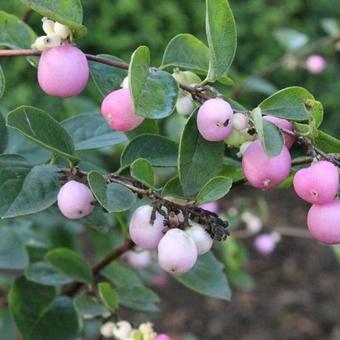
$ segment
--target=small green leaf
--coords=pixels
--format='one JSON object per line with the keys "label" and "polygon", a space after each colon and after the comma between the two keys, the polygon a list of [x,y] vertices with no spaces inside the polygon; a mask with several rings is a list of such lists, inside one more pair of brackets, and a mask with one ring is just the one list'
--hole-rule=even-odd
{"label": "small green leaf", "polygon": [[107,308],[102,304],[97,301],[94,297],[86,295],[79,295],[74,298],[74,303],[75,307],[82,318],[87,319],[91,318],[100,317],[104,315],[108,312]]}
{"label": "small green leaf", "polygon": [[154,174],[152,166],[150,162],[144,159],[140,158],[139,158],[132,163],[130,167],[131,176],[140,181],[144,184],[150,187],[154,187]]}
{"label": "small green leaf", "polygon": [[196,198],[196,202],[197,204],[201,204],[210,202],[215,201],[223,197],[228,193],[231,188],[232,184],[232,179],[222,176],[217,176],[208,181],[202,189],[201,189]]}
{"label": "small green leaf", "polygon": [[128,189],[120,184],[114,183],[107,184],[103,176],[99,173],[95,171],[91,171],[88,175],[88,182],[91,189],[99,203],[110,213],[124,211],[129,209],[134,205],[137,196]]}
{"label": "small green leaf", "polygon": [[61,126],[72,136],[75,146],[75,150],[79,151],[82,150],[90,150],[102,148],[122,143],[126,141],[127,139],[124,133],[116,131],[109,127],[101,115],[97,114],[81,114],[62,121]]}
{"label": "small green leaf", "polygon": [[64,248],[59,248],[49,251],[45,256],[45,260],[47,261],[55,268],[60,272],[68,276],[74,280],[77,281],[91,284],[92,280],[92,273],[90,268],[82,256],[71,250]]}
{"label": "small green leaf", "polygon": [[133,98],[134,106],[136,114],[147,118],[156,119],[161,119],[167,117],[173,112],[178,96],[178,84],[172,75],[167,72],[150,69],[150,53],[148,48],[144,46],[141,46],[133,53],[129,67],[129,84],[130,92]]}
{"label": "small green leaf", "polygon": [[82,25],[83,17],[83,11],[82,6],[80,0],[20,0],[25,4],[32,9],[43,16],[44,16],[68,26],[79,36],[86,34],[86,27]]}
{"label": "small green leaf", "polygon": [[290,120],[299,121],[303,121],[308,119],[308,113],[306,107],[306,103],[311,99],[313,100],[314,98],[308,91],[303,88],[299,87],[290,87],[279,91],[263,101],[259,106],[262,110],[263,114],[271,115]]}
{"label": "small green leaf", "polygon": [[15,129],[28,138],[42,147],[67,158],[76,159],[76,157],[72,155],[74,151],[74,145],[71,137],[66,130],[62,128],[58,122],[47,113],[39,109],[28,106],[22,106],[8,113],[7,118],[7,126]]}
{"label": "small green leaf", "polygon": [[110,284],[106,282],[102,282],[98,284],[99,295],[102,301],[107,308],[113,312],[118,308],[118,298],[119,298],[118,294],[116,290],[112,288],[111,284]]}
{"label": "small green leaf", "polygon": [[175,142],[165,137],[158,135],[148,134],[144,134],[139,136],[134,139],[127,145],[122,154],[121,159],[121,166],[127,166],[134,162],[136,159],[141,158],[148,160],[153,166],[166,167],[177,166],[178,148],[178,144]]}
{"label": "small green leaf", "polygon": [[199,293],[207,296],[225,300],[231,300],[231,293],[225,273],[223,271],[224,266],[219,262],[211,252],[199,257],[199,258],[196,264],[193,269],[186,273],[182,275],[178,276],[174,276],[175,279],[187,287]]}
{"label": "small green leaf", "polygon": [[207,78],[207,81],[213,82],[219,78],[227,72],[233,61],[236,52],[237,42],[236,26],[232,11],[227,0],[206,0],[206,33],[208,42],[210,58],[209,59],[209,70]]}
{"label": "small green leaf", "polygon": [[[0,98],[4,95],[6,83],[5,78],[1,65],[0,66]],[[1,136],[1,131],[0,134]]]}
{"label": "small green leaf", "polygon": [[176,198],[184,198],[185,196],[179,178],[179,176],[176,176],[172,178],[164,185],[162,192],[162,195],[163,197],[168,196]]}
{"label": "small green leaf", "polygon": [[193,113],[189,119],[183,131],[181,138],[178,164],[180,181],[185,195],[190,196],[194,195],[201,190],[204,185],[212,178],[220,173],[222,166],[224,147],[224,142],[209,142],[202,137],[197,128],[196,119],[196,113]]}
{"label": "small green leaf", "polygon": [[340,140],[324,132],[319,130],[316,138],[314,138],[314,142],[317,147],[318,147],[323,151],[327,153],[340,153]]}
{"label": "small green leaf", "polygon": [[30,48],[37,36],[31,28],[17,17],[2,11],[0,11],[0,46],[5,46],[12,49],[23,49]]}
{"label": "small green leaf", "polygon": [[310,99],[306,101],[306,108],[307,108],[310,119],[310,122],[314,128],[318,128],[321,124],[323,120],[324,115],[324,111],[322,103],[318,101]]}

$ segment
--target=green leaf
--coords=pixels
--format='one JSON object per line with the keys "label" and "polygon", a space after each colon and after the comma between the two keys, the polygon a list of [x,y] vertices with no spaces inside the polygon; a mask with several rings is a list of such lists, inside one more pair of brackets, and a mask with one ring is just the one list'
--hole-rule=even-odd
{"label": "green leaf", "polygon": [[202,189],[201,189],[196,198],[196,202],[197,204],[201,204],[210,202],[215,201],[223,197],[228,193],[231,188],[232,184],[232,179],[222,176],[217,176],[208,181]]}
{"label": "green leaf", "polygon": [[278,127],[269,121],[265,120],[263,120],[263,138],[262,142],[266,153],[270,158],[279,155],[282,150],[284,143],[283,135],[282,134]]}
{"label": "green leaf", "polygon": [[0,227],[0,269],[8,269],[13,270],[26,268],[29,262],[29,257],[23,242],[21,240],[17,234],[13,229],[5,227]]}
{"label": "green leaf", "polygon": [[324,115],[324,111],[322,103],[318,101],[310,99],[312,100],[306,100],[306,108],[307,108],[311,124],[314,128],[318,128],[321,124],[323,120]]}
{"label": "green leaf", "polygon": [[105,282],[103,282],[98,284],[99,295],[102,301],[107,308],[113,312],[118,309],[118,299],[119,297],[117,291],[114,289],[112,287],[109,283]]}
{"label": "green leaf", "polygon": [[47,209],[56,202],[58,193],[64,177],[56,166],[46,165],[35,166],[29,171],[27,164],[18,158],[16,164],[14,158],[12,163],[8,157],[0,157],[0,186],[2,193],[0,200],[0,216],[3,218],[10,218],[35,213]]}
{"label": "green leaf", "polygon": [[[114,67],[93,61],[89,61],[90,73],[93,80],[95,84],[99,91],[102,95],[104,97],[114,90],[119,89],[124,79],[128,74],[127,70],[122,69]],[[124,61],[116,57],[110,55],[104,54],[100,54],[97,56],[103,58],[124,63]]]}
{"label": "green leaf", "polygon": [[11,340],[15,339],[17,335],[17,331],[14,322],[8,309],[2,307],[0,310],[0,333],[2,337],[1,339],[4,340]]}
{"label": "green leaf", "polygon": [[190,34],[178,34],[170,41],[165,50],[163,57],[162,64],[161,68],[177,67],[181,68],[185,70],[190,70],[201,74],[205,74],[208,72],[209,64],[209,49],[202,41],[198,39],[194,36]]}
{"label": "green leaf", "polygon": [[0,115],[0,153],[4,151],[6,148],[8,144],[8,133],[4,118],[3,118],[1,114]]}
{"label": "green leaf", "polygon": [[25,4],[32,9],[43,16],[44,16],[68,26],[79,36],[86,34],[86,27],[82,25],[83,17],[83,11],[82,6],[80,0],[20,0]]}
{"label": "green leaf", "polygon": [[58,248],[50,251],[46,254],[45,259],[47,261],[55,268],[60,272],[68,276],[74,280],[85,283],[91,284],[92,280],[92,274],[91,269],[87,263],[82,256],[71,250],[64,248]]}
{"label": "green leaf", "polygon": [[209,49],[209,70],[207,78],[207,81],[213,82],[219,78],[227,72],[233,61],[236,52],[237,42],[236,26],[232,11],[227,0],[206,0],[206,32]]}
{"label": "green leaf", "polygon": [[76,159],[76,157],[72,155],[74,151],[74,145],[71,137],[66,130],[62,128],[60,124],[51,116],[47,113],[39,109],[28,106],[22,106],[8,113],[7,118],[7,126],[15,129],[28,138],[42,147],[51,151],[52,152],[71,159]]}
{"label": "green leaf", "polygon": [[163,197],[168,196],[176,198],[184,198],[185,196],[184,192],[179,179],[179,176],[176,176],[172,178],[164,185],[162,192],[162,195]]}
{"label": "green leaf", "polygon": [[290,120],[299,121],[303,121],[308,119],[308,113],[306,108],[306,104],[309,100],[314,98],[308,91],[303,88],[299,87],[290,87],[279,91],[263,101],[259,106],[264,114],[271,115]]}
{"label": "green leaf", "polygon": [[128,189],[120,184],[114,183],[107,184],[103,176],[99,173],[95,171],[91,171],[88,175],[88,182],[91,189],[99,203],[104,207],[106,211],[110,213],[124,211],[130,209],[136,201],[136,195]]}
{"label": "green leaf", "polygon": [[96,299],[94,297],[85,295],[77,295],[74,300],[74,304],[79,313],[81,317],[87,319],[102,316],[108,312],[107,308],[102,304],[98,303]]}
{"label": "green leaf", "polygon": [[314,142],[317,147],[318,147],[323,151],[327,153],[340,153],[340,140],[324,132],[319,130],[316,138],[314,138]]}
{"label": "green leaf", "polygon": [[32,29],[26,24],[17,17],[2,11],[0,11],[0,46],[4,46],[13,49],[22,49],[31,48],[31,46],[36,39],[36,35]]}
{"label": "green leaf", "polygon": [[177,82],[171,74],[163,71],[150,69],[150,54],[149,49],[145,46],[141,46],[133,53],[129,67],[129,84],[130,92],[133,98],[134,106],[136,114],[147,118],[156,119],[161,119],[170,115],[174,110],[179,90]]}
{"label": "green leaf", "polygon": [[280,28],[282,29],[278,29],[274,32],[274,36],[279,43],[289,51],[295,51],[299,49],[305,45],[309,41],[309,37],[306,35],[300,32],[293,29],[287,28]]}
{"label": "green leaf", "polygon": [[192,270],[182,275],[178,276],[174,276],[175,279],[187,287],[201,294],[211,297],[226,300],[231,300],[231,293],[225,273],[223,271],[224,266],[219,262],[211,252],[199,257],[199,258],[196,264]]}
{"label": "green leaf", "polygon": [[90,150],[102,148],[122,143],[127,140],[126,136],[122,133],[111,129],[100,114],[81,114],[62,121],[61,126],[72,136],[75,146],[75,150],[79,151],[82,150]]}
{"label": "green leaf", "polygon": [[134,139],[127,145],[122,154],[121,159],[121,166],[127,166],[134,162],[136,159],[141,158],[148,160],[153,166],[166,167],[177,166],[178,148],[178,144],[175,142],[165,137],[158,135],[148,134],[144,134],[139,136]]}
{"label": "green leaf", "polygon": [[56,290],[52,287],[46,286],[31,282],[22,277],[18,277],[12,286],[9,295],[9,303],[12,315],[19,330],[26,339],[30,339],[32,329],[36,323],[42,316],[49,305],[54,299],[56,295]]}
{"label": "green leaf", "polygon": [[5,89],[6,83],[5,78],[1,65],[0,66],[0,98],[2,97],[5,91]]}
{"label": "green leaf", "polygon": [[267,80],[260,78],[250,77],[252,78],[247,79],[245,83],[244,88],[247,92],[253,92],[262,93],[266,95],[270,95],[277,91],[277,89],[272,83]]}
{"label": "green leaf", "polygon": [[206,182],[215,176],[218,175],[222,168],[224,146],[224,142],[209,142],[202,137],[197,128],[196,119],[196,113],[193,113],[189,119],[183,131],[180,142],[179,161],[178,159],[179,175],[180,181],[185,195],[192,196],[202,189]]}
{"label": "green leaf", "polygon": [[159,134],[159,130],[158,121],[156,120],[148,119],[144,119],[144,120],[138,127],[131,131],[125,132],[126,136],[131,140],[137,137],[138,136],[145,134],[151,134],[156,135],[154,134]]}
{"label": "green leaf", "polygon": [[132,163],[130,167],[131,176],[136,179],[138,180],[147,186],[152,187],[154,186],[154,174],[152,166],[150,162],[149,161],[142,158],[139,158]]}

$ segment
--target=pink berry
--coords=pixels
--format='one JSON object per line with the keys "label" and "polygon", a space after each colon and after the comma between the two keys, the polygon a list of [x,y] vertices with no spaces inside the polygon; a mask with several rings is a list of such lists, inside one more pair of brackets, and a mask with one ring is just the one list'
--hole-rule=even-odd
{"label": "pink berry", "polygon": [[114,129],[120,131],[130,131],[134,129],[138,126],[143,122],[144,118],[135,114],[133,102],[129,89],[124,88],[122,89],[116,90],[107,95],[103,101],[101,107],[101,111],[108,124]]}
{"label": "pink berry", "polygon": [[251,143],[247,148],[243,156],[242,163],[243,173],[252,186],[262,189],[269,189],[276,186],[288,177],[291,169],[291,157],[288,150],[284,145],[280,154],[270,159],[265,152],[260,141],[258,140]]}
{"label": "pink berry", "polygon": [[160,334],[156,336],[155,340],[171,340],[171,337],[165,334]]}
{"label": "pink berry", "polygon": [[201,208],[210,212],[217,214],[219,210],[219,207],[217,202],[210,202],[206,203],[198,206]]}
{"label": "pink berry", "polygon": [[321,205],[313,205],[310,209],[308,213],[307,222],[309,230],[313,236],[313,237],[322,242],[328,244],[340,244],[340,200],[335,200],[331,202]]}
{"label": "pink berry", "polygon": [[335,199],[339,186],[339,173],[337,167],[330,162],[326,161],[320,161],[307,168],[300,170],[295,174],[293,183],[295,191],[299,197],[312,204],[322,204],[331,202]]}
{"label": "pink berry", "polygon": [[171,273],[176,274],[184,273],[188,271],[193,267],[197,260],[198,255],[196,246],[194,241],[189,237],[187,233],[180,229],[175,228],[168,231],[159,243],[158,248],[158,260],[161,267],[166,271]]}
{"label": "pink berry", "polygon": [[254,245],[257,250],[261,253],[267,255],[273,252],[276,246],[276,243],[272,236],[269,234],[264,234],[257,236],[254,241]]}
{"label": "pink berry", "polygon": [[227,138],[231,133],[233,128],[232,123],[233,111],[229,103],[221,99],[217,98],[207,100],[200,108],[198,112],[197,119],[197,126],[200,133],[206,140],[211,141],[221,141]]}
{"label": "pink berry", "polygon": [[249,119],[245,114],[241,113],[235,113],[232,118],[232,124],[234,129],[239,130],[243,130],[247,128],[249,123]]}
{"label": "pink berry", "polygon": [[78,219],[88,215],[92,212],[95,206],[95,199],[90,189],[85,185],[81,183],[72,180],[63,185],[58,193],[57,202],[59,209],[64,216],[70,219]]}
{"label": "pink berry", "polygon": [[327,65],[327,61],[322,56],[318,55],[312,55],[306,59],[306,66],[307,70],[311,73],[316,74],[323,72]]}
{"label": "pink berry", "polygon": [[213,240],[206,230],[200,225],[198,223],[192,222],[191,221],[191,226],[185,230],[189,237],[194,241],[197,248],[198,255],[202,255],[208,252],[211,248],[213,244]]}
{"label": "pink berry", "polygon": [[163,233],[164,227],[164,219],[157,211],[155,220],[153,224],[150,223],[153,208],[147,204],[136,209],[133,214],[130,221],[129,228],[129,232],[130,236],[134,243],[144,249],[148,249],[149,250],[157,248],[159,242],[164,235]]}
{"label": "pink berry", "polygon": [[[280,128],[284,128],[285,129],[293,132],[294,130],[294,124],[289,121],[284,119],[269,115],[266,116],[265,116],[262,118],[268,121],[269,121]],[[283,133],[284,141],[287,148],[290,149],[294,143],[296,138],[293,136]]]}
{"label": "pink berry", "polygon": [[151,262],[151,256],[150,251],[146,250],[141,250],[143,251],[130,251],[126,252],[124,257],[128,263],[129,264],[133,267],[136,268],[141,268],[139,269],[145,268],[149,266]]}
{"label": "pink berry", "polygon": [[89,76],[89,66],[85,54],[80,49],[70,44],[44,50],[41,55],[38,67],[38,81],[40,86],[45,93],[51,96],[62,97],[69,97],[76,96],[83,91],[87,84]]}

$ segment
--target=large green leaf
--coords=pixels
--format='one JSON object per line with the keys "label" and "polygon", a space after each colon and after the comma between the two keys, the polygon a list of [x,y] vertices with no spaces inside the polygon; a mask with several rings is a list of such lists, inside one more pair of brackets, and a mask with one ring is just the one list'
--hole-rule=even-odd
{"label": "large green leaf", "polygon": [[75,150],[88,150],[101,148],[106,147],[125,142],[127,140],[126,136],[122,133],[111,129],[100,114],[82,114],[70,118],[61,122],[61,126],[71,135],[75,145]]}
{"label": "large green leaf", "polygon": [[84,258],[75,252],[69,249],[63,248],[58,248],[49,251],[45,256],[45,260],[47,261],[55,268],[60,272],[68,276],[74,280],[77,281],[90,284],[92,281],[92,274],[91,269],[87,263]]}
{"label": "large green leaf", "polygon": [[210,202],[215,201],[223,197],[228,193],[231,188],[232,184],[232,179],[222,176],[217,176],[208,181],[200,191],[197,196],[196,198],[196,202],[197,204],[201,204]]}
{"label": "large green leaf", "polygon": [[32,9],[42,15],[59,22],[68,26],[78,35],[82,35],[86,33],[86,27],[82,25],[83,17],[83,11],[82,6],[80,0],[20,0],[25,4]]}
{"label": "large green leaf", "polygon": [[36,40],[36,35],[32,29],[25,23],[15,16],[2,11],[0,11],[0,46],[5,46],[14,49],[23,49],[30,48],[32,43]]}
{"label": "large green leaf", "polygon": [[316,138],[314,138],[314,142],[317,147],[318,147],[323,151],[327,153],[340,153],[340,140],[324,132],[319,130]]}
{"label": "large green leaf", "polygon": [[195,72],[206,74],[208,72],[209,64],[209,49],[202,41],[198,39],[194,36],[190,34],[178,34],[170,41],[165,50],[163,57],[162,64],[162,68],[177,67],[187,70],[191,70]]}
{"label": "large green leaf", "polygon": [[173,276],[181,283],[191,289],[201,294],[220,299],[227,300],[231,300],[231,291],[225,274],[223,271],[224,266],[219,262],[211,252],[209,252],[199,258],[196,264],[192,270],[182,275],[178,276]]}
{"label": "large green leaf", "polygon": [[[125,77],[127,77],[128,72],[126,70],[114,67],[104,64],[92,61],[89,62],[90,72],[91,76],[96,86],[103,97],[107,95],[114,90],[119,89]],[[115,61],[124,62],[124,61],[116,57],[109,55],[105,54],[101,54],[97,56],[103,58]]]}
{"label": "large green leaf", "polygon": [[175,142],[165,137],[158,135],[148,134],[144,134],[139,136],[134,139],[127,145],[122,154],[121,159],[121,166],[125,166],[129,165],[137,159],[142,158],[148,160],[153,166],[168,167],[175,166],[177,165],[178,149],[178,144]]}
{"label": "large green leaf", "polygon": [[206,0],[206,31],[209,49],[209,70],[207,78],[208,81],[213,82],[227,72],[233,61],[236,52],[237,42],[236,26],[232,11],[227,0]]}
{"label": "large green leaf", "polygon": [[184,129],[181,137],[178,163],[180,180],[184,193],[188,196],[193,196],[211,179],[215,176],[218,175],[222,168],[224,146],[224,142],[209,142],[202,137],[197,128],[196,119],[197,114],[193,113],[189,119]]}
{"label": "large green leaf", "polygon": [[264,114],[272,115],[290,120],[303,121],[308,119],[308,114],[306,104],[309,100],[314,98],[308,91],[303,88],[299,87],[290,87],[279,91],[263,101],[259,106]]}
{"label": "large green leaf", "polygon": [[131,96],[132,94],[136,114],[147,118],[158,119],[164,118],[170,115],[173,111],[177,100],[178,92],[178,86],[177,82],[171,74],[163,71],[150,69],[150,53],[148,48],[144,46],[141,46],[133,53],[129,67],[129,85]]}
{"label": "large green leaf", "polygon": [[28,106],[22,106],[8,113],[7,118],[7,126],[15,129],[26,137],[44,148],[49,150],[55,153],[74,160],[76,157],[72,155],[74,151],[74,146],[72,138],[64,128],[51,116],[47,113],[39,109]]}
{"label": "large green leaf", "polygon": [[132,163],[130,167],[130,172],[132,177],[138,180],[147,186],[152,187],[154,186],[154,172],[152,166],[150,162],[142,158],[139,158]]}
{"label": "large green leaf", "polygon": [[28,254],[25,247],[23,243],[17,234],[13,229],[5,227],[0,227],[0,269],[10,269],[14,270],[17,269],[25,269],[29,262]]}
{"label": "large green leaf", "polygon": [[8,144],[8,134],[7,127],[6,127],[4,119],[0,113],[0,153],[4,151],[6,148]]}
{"label": "large green leaf", "polygon": [[106,211],[110,213],[115,212],[119,212],[127,210],[131,208],[134,204],[136,200],[136,195],[128,189],[120,184],[114,183],[107,184],[103,176],[99,173],[95,171],[91,171],[88,175],[88,182],[93,193],[100,204],[104,207]]}

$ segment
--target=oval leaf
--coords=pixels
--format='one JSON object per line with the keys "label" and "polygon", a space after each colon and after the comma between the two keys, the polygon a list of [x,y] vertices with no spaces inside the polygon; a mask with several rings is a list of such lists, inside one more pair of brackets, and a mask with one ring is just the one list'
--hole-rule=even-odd
{"label": "oval leaf", "polygon": [[270,158],[279,155],[282,150],[284,143],[283,135],[282,134],[278,127],[272,123],[266,120],[263,120],[263,138],[262,142],[266,153]]}
{"label": "oval leaf", "polygon": [[319,130],[316,138],[314,138],[314,142],[317,147],[318,147],[323,151],[327,153],[340,153],[340,140],[324,132]]}
{"label": "oval leaf", "polygon": [[118,308],[118,294],[116,290],[112,288],[112,286],[107,282],[103,282],[98,284],[99,295],[102,301],[107,308],[113,312]]}
{"label": "oval leaf", "polygon": [[198,194],[196,198],[196,202],[197,204],[201,204],[210,202],[215,201],[225,196],[229,191],[232,185],[232,179],[222,176],[217,176],[208,181]]}
{"label": "oval leaf", "polygon": [[154,174],[152,166],[150,162],[144,159],[140,158],[139,158],[132,163],[130,168],[131,176],[138,180],[147,186],[152,187],[154,186]]}

